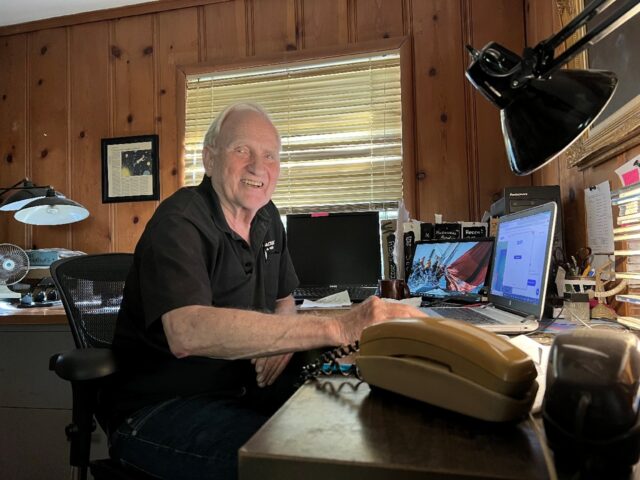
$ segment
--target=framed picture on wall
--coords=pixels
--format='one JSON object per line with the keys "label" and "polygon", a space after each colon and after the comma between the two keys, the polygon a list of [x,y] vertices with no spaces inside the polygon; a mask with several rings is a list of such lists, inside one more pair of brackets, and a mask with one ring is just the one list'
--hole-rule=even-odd
{"label": "framed picture on wall", "polygon": [[102,199],[103,203],[159,200],[159,174],[158,135],[145,135],[137,136],[102,139]]}
{"label": "framed picture on wall", "polygon": [[[637,80],[640,70],[640,53],[637,47],[640,37],[640,15],[636,15],[621,25],[608,35],[574,58],[569,64],[569,68],[605,70],[614,72],[618,78],[617,88],[607,107],[588,130],[587,134],[580,138],[568,148],[565,154],[570,166],[577,166],[580,170],[600,164],[640,144],[640,84]],[[593,0],[555,0],[556,6],[561,14],[561,20],[564,25]],[[576,34],[568,40],[572,43],[578,39],[580,34]],[[586,25],[586,32],[595,26],[591,22]]]}

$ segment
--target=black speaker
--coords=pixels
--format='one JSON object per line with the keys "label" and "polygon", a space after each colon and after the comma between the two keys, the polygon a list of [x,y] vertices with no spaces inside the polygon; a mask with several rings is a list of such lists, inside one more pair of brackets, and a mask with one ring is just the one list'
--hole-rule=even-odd
{"label": "black speaker", "polygon": [[550,351],[544,400],[542,409],[544,426],[548,444],[553,451],[557,469],[564,472],[578,473],[570,478],[627,478],[632,467],[640,457],[640,356],[637,336],[627,332],[596,329],[580,329],[556,337]]}

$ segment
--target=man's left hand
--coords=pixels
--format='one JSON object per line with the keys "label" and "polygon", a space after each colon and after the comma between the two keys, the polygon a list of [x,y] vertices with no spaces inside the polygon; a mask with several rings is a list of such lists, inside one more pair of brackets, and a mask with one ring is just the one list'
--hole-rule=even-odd
{"label": "man's left hand", "polygon": [[256,380],[259,387],[269,386],[275,381],[282,372],[290,360],[293,354],[291,353],[285,353],[287,354],[282,354],[265,357],[256,358],[251,360],[252,364],[254,364],[256,372]]}

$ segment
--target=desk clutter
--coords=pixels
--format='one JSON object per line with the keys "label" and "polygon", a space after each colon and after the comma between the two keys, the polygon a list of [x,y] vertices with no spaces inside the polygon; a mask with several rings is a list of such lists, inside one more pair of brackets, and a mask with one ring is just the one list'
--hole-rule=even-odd
{"label": "desk clutter", "polygon": [[0,244],[0,299],[12,302],[19,308],[39,307],[60,305],[60,301],[58,293],[49,274],[49,266],[59,259],[83,254],[83,252],[52,248],[25,250],[13,244]]}
{"label": "desk clutter", "polygon": [[[508,339],[455,320],[422,318],[394,320],[365,328],[359,342],[330,351],[303,369],[302,380],[316,379],[321,383],[324,376],[356,376],[371,387],[373,396],[394,394],[416,400],[486,422],[501,424],[498,431],[520,428],[521,422],[537,423],[532,414],[539,414],[547,437],[538,436],[539,441],[553,451],[555,466],[561,472],[580,473],[566,478],[627,478],[631,467],[640,459],[640,350],[637,336],[621,331],[579,328],[556,335],[550,347],[523,335]],[[469,423],[477,428],[485,428],[487,424]],[[430,410],[428,416],[438,415],[437,411]]]}
{"label": "desk clutter", "polygon": [[[491,235],[489,222],[443,222],[442,217],[438,216],[435,223],[425,222],[414,220],[403,222],[393,219],[380,221],[383,258],[383,278],[387,279],[402,278],[408,278],[411,270],[414,246],[420,241],[435,240],[453,240],[487,238]],[[402,238],[402,242],[397,245],[397,238]]]}

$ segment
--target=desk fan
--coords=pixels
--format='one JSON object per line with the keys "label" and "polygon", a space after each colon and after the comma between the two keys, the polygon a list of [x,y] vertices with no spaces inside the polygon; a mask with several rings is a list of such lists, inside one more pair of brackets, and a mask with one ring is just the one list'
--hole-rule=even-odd
{"label": "desk fan", "polygon": [[10,290],[6,285],[12,285],[17,283],[25,277],[29,269],[29,260],[26,252],[16,245],[5,243],[0,244],[0,299],[20,298],[21,294]]}

